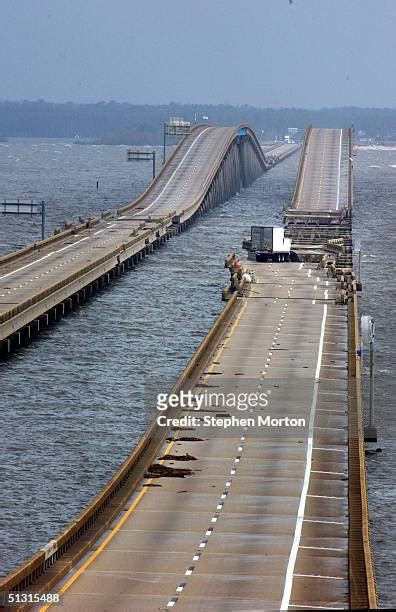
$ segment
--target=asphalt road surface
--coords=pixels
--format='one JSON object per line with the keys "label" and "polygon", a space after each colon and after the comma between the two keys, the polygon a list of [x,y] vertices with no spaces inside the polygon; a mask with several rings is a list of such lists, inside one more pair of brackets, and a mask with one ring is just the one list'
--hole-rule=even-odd
{"label": "asphalt road surface", "polygon": [[[212,398],[199,412],[187,407],[181,415],[198,416],[198,420],[189,431],[179,430],[164,452],[180,456],[191,455],[187,461],[165,460],[165,466],[191,469],[192,473],[184,478],[158,478],[144,482],[113,529],[63,582],[60,607],[69,610],[164,610],[172,608],[183,610],[256,610],[314,608],[319,607],[343,609],[349,606],[348,564],[347,407],[347,308],[335,306],[336,281],[327,277],[324,270],[311,270],[308,264],[251,264],[257,280],[219,344],[194,393],[238,394],[265,392],[269,403],[241,410]],[[256,419],[267,416],[305,418],[306,424],[301,429],[236,425],[228,430],[214,424],[204,425],[204,417]],[[199,441],[184,441],[177,439],[185,435],[197,437]]]}
{"label": "asphalt road surface", "polygon": [[348,131],[336,129],[323,129],[313,128],[307,145],[305,162],[302,169],[302,186],[297,198],[293,203],[293,208],[298,208],[302,210],[325,210],[334,212],[342,209],[347,205],[348,187]]}

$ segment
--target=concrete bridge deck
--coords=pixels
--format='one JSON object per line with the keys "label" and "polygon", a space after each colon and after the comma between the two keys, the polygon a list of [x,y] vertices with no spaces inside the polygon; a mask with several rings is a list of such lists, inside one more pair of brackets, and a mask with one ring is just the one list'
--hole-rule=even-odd
{"label": "concrete bridge deck", "polygon": [[[35,248],[25,249],[20,252],[0,258],[0,344],[10,353],[13,338],[16,347],[49,322],[48,311],[52,311],[51,317],[56,320],[72,306],[74,298],[78,303],[93,291],[92,283],[110,276],[134,265],[140,257],[159,245],[182,226],[190,221],[199,210],[214,181],[220,165],[225,159],[234,140],[239,138],[237,128],[218,128],[198,125],[178,146],[160,173],[140,198],[120,209],[117,217],[74,230],[37,244]],[[234,177],[221,176],[222,185],[217,187],[215,195],[210,194],[210,206],[240,188],[239,168],[235,168]],[[271,166],[257,145],[255,165],[252,176]],[[282,151],[279,161],[296,149],[290,148]]]}
{"label": "concrete bridge deck", "polygon": [[[172,391],[190,390],[195,398],[193,404],[182,409],[169,405],[162,418],[190,417],[186,422],[153,420],[142,439],[107,486],[73,524],[3,582],[3,590],[58,592],[62,599],[57,606],[69,610],[203,610],[372,609],[377,607],[369,534],[362,423],[357,288],[350,262],[345,267],[343,245],[325,254],[318,249],[319,262],[271,263],[247,262],[256,281],[233,295]],[[303,225],[310,240],[323,230],[324,200],[317,206],[322,193],[328,194],[327,207],[339,202],[339,225],[350,204],[352,176],[348,175],[348,203],[342,199],[341,175],[343,166],[343,132],[309,132],[304,145],[293,203],[301,193],[311,194],[303,212],[314,216],[315,230]],[[325,150],[321,189],[311,174],[322,170],[316,161]],[[326,226],[327,238],[332,238],[339,226]],[[351,241],[350,214],[345,237]],[[198,401],[207,401],[197,411]]]}
{"label": "concrete bridge deck", "polygon": [[[336,282],[321,271],[297,264],[253,264],[257,281],[240,304],[210,363],[193,390],[197,395],[207,392],[233,394],[266,392],[269,406],[239,410],[220,403],[196,412],[189,408],[181,413],[199,418],[198,424],[187,431],[176,428],[174,439],[164,452],[176,456],[190,455],[194,461],[165,460],[164,466],[189,468],[193,473],[185,478],[160,478],[144,482],[105,545],[99,547],[67,581],[61,593],[61,606],[68,610],[159,610],[174,607],[184,610],[260,610],[315,607],[346,608],[349,600],[348,571],[347,394],[347,331],[346,308],[335,306]],[[306,419],[306,427],[296,428],[259,426],[256,420],[267,415],[277,418],[286,416]],[[228,429],[204,424],[204,416],[220,418],[255,419],[255,426],[237,425]],[[197,437],[200,441],[181,441],[185,434]]]}
{"label": "concrete bridge deck", "polygon": [[304,210],[324,210],[330,212],[340,211],[348,205],[349,148],[349,130],[312,128],[305,148],[300,180],[300,189],[297,189],[292,203],[292,208]]}

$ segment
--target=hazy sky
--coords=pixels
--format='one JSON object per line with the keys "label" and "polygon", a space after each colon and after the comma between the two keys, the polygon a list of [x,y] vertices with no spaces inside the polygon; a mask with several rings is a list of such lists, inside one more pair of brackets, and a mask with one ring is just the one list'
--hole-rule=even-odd
{"label": "hazy sky", "polygon": [[296,0],[290,5],[288,0],[0,0],[1,47],[0,64],[0,99],[39,99],[80,102],[114,100],[135,103],[153,103],[182,102],[247,104],[261,106],[293,106],[312,107],[354,105],[396,107],[396,0]]}

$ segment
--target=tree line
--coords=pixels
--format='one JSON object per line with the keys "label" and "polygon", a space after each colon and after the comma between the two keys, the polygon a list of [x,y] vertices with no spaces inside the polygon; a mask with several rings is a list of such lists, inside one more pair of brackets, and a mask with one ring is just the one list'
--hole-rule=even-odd
{"label": "tree line", "polygon": [[363,132],[370,138],[377,138],[381,140],[396,140],[396,108],[368,108],[348,107],[326,108],[314,110],[295,108],[259,108],[246,105],[237,106],[227,105],[201,105],[172,103],[164,105],[136,105],[112,101],[84,104],[70,103],[50,103],[43,100],[36,101],[0,101],[0,136],[6,137],[73,138],[77,135],[82,139],[96,139],[101,142],[119,144],[161,144],[163,124],[171,116],[178,116],[190,121],[200,123],[205,122],[222,126],[230,126],[245,123],[249,124],[261,139],[281,138],[290,127],[299,129],[301,134],[310,123],[318,127],[347,127],[354,125],[356,132]]}

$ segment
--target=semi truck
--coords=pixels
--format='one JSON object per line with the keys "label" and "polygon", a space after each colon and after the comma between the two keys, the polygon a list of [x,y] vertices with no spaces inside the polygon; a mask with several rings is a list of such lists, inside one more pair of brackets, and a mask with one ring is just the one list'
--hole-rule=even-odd
{"label": "semi truck", "polygon": [[259,226],[251,226],[251,248],[250,246],[251,255],[255,256],[256,261],[266,262],[267,261],[281,262],[286,261],[297,261],[298,257],[291,249],[291,239],[284,236],[285,229],[281,227]]}

